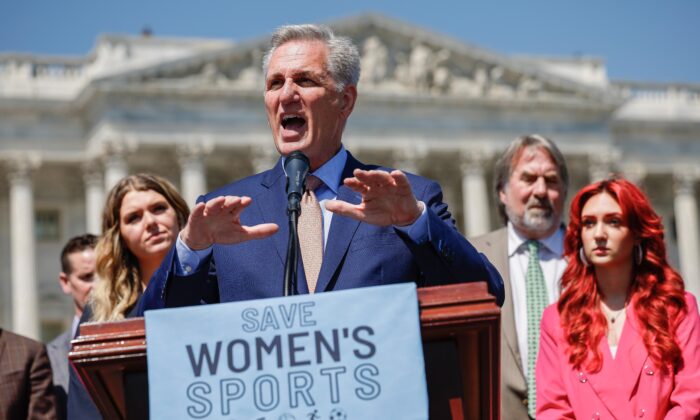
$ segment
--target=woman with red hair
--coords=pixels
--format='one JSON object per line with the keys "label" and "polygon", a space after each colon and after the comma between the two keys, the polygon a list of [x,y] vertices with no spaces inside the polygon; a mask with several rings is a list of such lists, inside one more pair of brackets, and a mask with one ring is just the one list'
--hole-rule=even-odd
{"label": "woman with red hair", "polygon": [[572,200],[570,220],[565,239],[565,250],[569,263],[562,277],[562,293],[558,302],[546,308],[542,317],[540,347],[536,367],[537,419],[587,418],[613,419],[650,418],[700,418],[700,318],[695,297],[684,291],[683,279],[667,263],[662,221],[652,208],[647,197],[633,184],[623,179],[613,179],[595,183],[583,188]]}

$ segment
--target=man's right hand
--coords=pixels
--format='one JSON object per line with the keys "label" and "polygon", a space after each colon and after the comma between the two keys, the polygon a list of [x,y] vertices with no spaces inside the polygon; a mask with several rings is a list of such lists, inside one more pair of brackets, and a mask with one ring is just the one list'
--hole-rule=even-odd
{"label": "man's right hand", "polygon": [[226,196],[219,196],[205,203],[197,203],[190,215],[187,224],[181,232],[181,239],[191,250],[199,250],[207,248],[215,244],[235,244],[254,239],[260,239],[270,236],[278,231],[279,227],[273,223],[268,223],[251,226],[243,226],[240,222],[240,213],[253,202],[250,197]]}

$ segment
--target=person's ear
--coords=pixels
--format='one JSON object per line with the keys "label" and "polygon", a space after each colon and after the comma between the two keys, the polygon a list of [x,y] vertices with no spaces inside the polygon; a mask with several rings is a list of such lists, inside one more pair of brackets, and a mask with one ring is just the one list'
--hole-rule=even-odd
{"label": "person's ear", "polygon": [[356,86],[352,85],[347,85],[343,90],[341,94],[340,105],[340,110],[343,116],[346,118],[352,113],[357,97],[357,91]]}
{"label": "person's ear", "polygon": [[64,294],[70,295],[71,294],[71,290],[68,276],[65,272],[61,272],[59,275],[59,282],[62,290]]}
{"label": "person's ear", "polygon": [[499,199],[501,203],[505,206],[506,204],[506,195],[503,188],[501,188],[498,192]]}

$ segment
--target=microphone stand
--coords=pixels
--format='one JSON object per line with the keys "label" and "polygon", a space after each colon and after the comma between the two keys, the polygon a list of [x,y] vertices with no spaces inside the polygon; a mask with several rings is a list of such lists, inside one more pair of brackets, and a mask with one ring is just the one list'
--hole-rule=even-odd
{"label": "microphone stand", "polygon": [[294,294],[294,290],[296,290],[297,280],[298,251],[299,247],[298,234],[297,228],[298,220],[301,210],[300,202],[302,198],[293,192],[289,198],[287,211],[289,224],[289,236],[285,266],[284,287],[284,296],[289,296]]}

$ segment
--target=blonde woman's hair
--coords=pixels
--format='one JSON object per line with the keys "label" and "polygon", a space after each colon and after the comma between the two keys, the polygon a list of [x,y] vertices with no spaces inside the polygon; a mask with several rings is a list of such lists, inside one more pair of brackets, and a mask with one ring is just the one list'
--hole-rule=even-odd
{"label": "blonde woman's hair", "polygon": [[137,174],[124,177],[110,191],[103,211],[102,226],[102,234],[96,248],[96,272],[99,279],[92,293],[91,301],[93,312],[92,321],[111,321],[124,319],[127,312],[134,306],[143,290],[138,260],[127,247],[120,233],[120,210],[124,196],[130,191],[154,191],[162,195],[174,210],[177,216],[179,228],[185,227],[190,212],[185,201],[170,182],[159,176],[148,174]]}

